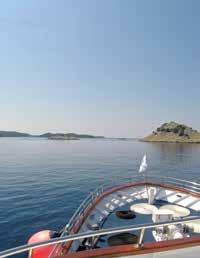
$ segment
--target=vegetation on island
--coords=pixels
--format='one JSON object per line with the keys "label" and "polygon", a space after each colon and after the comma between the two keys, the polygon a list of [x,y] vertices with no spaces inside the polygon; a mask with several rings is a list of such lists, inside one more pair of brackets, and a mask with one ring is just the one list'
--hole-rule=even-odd
{"label": "vegetation on island", "polygon": [[165,123],[159,127],[148,136],[142,139],[143,141],[152,142],[174,142],[193,143],[200,143],[200,132],[189,127],[183,124],[180,124],[176,122],[172,121],[173,122]]}

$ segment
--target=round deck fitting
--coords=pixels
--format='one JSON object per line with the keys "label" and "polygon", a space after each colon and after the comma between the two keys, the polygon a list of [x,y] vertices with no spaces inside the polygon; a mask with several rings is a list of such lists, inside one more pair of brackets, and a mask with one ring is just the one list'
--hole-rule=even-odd
{"label": "round deck fitting", "polygon": [[172,213],[174,217],[182,217],[189,216],[190,214],[190,210],[184,207],[176,205],[170,204],[168,205],[164,205],[160,207],[160,210],[165,209],[163,210],[167,210]]}
{"label": "round deck fitting", "polygon": [[148,215],[152,214],[158,210],[156,206],[146,203],[138,203],[140,204],[135,204],[130,207],[130,210],[140,214]]}

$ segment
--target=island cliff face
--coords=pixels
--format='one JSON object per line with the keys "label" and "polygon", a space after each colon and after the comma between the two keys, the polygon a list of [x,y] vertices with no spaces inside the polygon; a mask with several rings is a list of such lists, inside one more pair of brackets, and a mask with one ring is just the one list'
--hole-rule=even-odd
{"label": "island cliff face", "polygon": [[192,128],[185,125],[174,122],[169,122],[171,123],[165,123],[159,127],[150,135],[142,139],[142,141],[153,142],[163,142],[192,143],[200,143],[200,132],[196,131],[198,130],[193,130]]}

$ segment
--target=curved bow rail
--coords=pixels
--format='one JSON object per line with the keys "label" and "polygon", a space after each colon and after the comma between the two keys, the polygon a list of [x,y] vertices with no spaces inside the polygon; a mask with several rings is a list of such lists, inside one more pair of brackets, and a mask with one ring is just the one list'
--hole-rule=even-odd
{"label": "curved bow rail", "polygon": [[[144,177],[141,174],[130,177],[124,178],[118,178],[112,181],[107,183],[100,186],[93,192],[88,196],[83,201],[73,215],[66,226],[64,227],[62,232],[63,232],[61,236],[63,236],[67,234],[70,234],[74,226],[79,220],[81,216],[84,212],[87,207],[99,196],[100,196],[105,192],[115,187],[119,186],[123,184],[127,184],[135,182],[135,183],[144,181]],[[147,179],[146,179],[145,183],[154,184],[170,184],[177,187],[187,190],[195,194],[199,194],[200,196],[200,184],[198,183],[187,180],[175,178],[176,177],[168,177],[162,176],[164,177],[149,174]]]}

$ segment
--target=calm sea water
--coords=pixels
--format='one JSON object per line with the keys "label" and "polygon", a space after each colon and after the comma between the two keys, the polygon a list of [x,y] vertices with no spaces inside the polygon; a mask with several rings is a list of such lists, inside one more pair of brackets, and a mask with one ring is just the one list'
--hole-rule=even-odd
{"label": "calm sea water", "polygon": [[47,229],[59,230],[66,224],[72,214],[86,196],[89,193],[102,183],[115,177],[122,176],[130,176],[137,172],[143,154],[147,153],[149,169],[149,173],[189,178],[193,180],[199,181],[200,173],[200,145],[194,144],[156,144],[133,141],[93,140],[67,141],[50,141],[45,139],[27,138],[0,138],[0,232],[0,250],[2,250],[26,243],[29,237],[34,233],[40,230]]}

